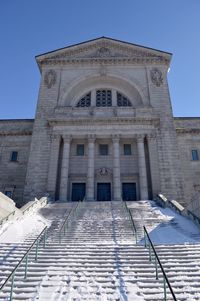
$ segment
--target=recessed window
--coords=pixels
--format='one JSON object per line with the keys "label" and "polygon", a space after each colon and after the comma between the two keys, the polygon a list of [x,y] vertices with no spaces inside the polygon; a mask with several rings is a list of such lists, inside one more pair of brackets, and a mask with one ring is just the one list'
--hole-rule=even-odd
{"label": "recessed window", "polygon": [[11,198],[12,198],[12,191],[6,190],[4,194],[8,197]]}
{"label": "recessed window", "polygon": [[112,94],[111,90],[97,90],[96,93],[96,106],[99,107],[108,107],[112,106]]}
{"label": "recessed window", "polygon": [[117,92],[117,106],[122,107],[132,106],[132,105],[129,99],[121,94],[122,93]]}
{"label": "recessed window", "polygon": [[13,162],[17,162],[18,160],[18,152],[16,151],[12,151],[11,154],[10,160]]}
{"label": "recessed window", "polygon": [[124,155],[131,155],[132,154],[131,149],[131,144],[124,144]]}
{"label": "recessed window", "polygon": [[77,145],[76,154],[78,156],[84,156],[84,144],[79,144]]}
{"label": "recessed window", "polygon": [[193,162],[194,161],[198,161],[199,159],[198,150],[192,150],[191,152]]}
{"label": "recessed window", "polygon": [[78,107],[90,107],[91,105],[91,92],[90,92],[87,94],[78,101],[77,106]]}
{"label": "recessed window", "polygon": [[103,156],[107,156],[108,154],[108,145],[106,144],[100,144],[99,147],[99,154]]}

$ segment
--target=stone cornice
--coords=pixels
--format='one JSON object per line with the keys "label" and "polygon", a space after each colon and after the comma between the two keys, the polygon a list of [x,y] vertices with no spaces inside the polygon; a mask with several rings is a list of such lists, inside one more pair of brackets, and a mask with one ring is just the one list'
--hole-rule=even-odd
{"label": "stone cornice", "polygon": [[23,132],[17,131],[0,131],[0,136],[30,136],[32,135],[32,131],[21,131]]}
{"label": "stone cornice", "polygon": [[169,65],[169,60],[166,59],[162,57],[129,57],[116,57],[112,58],[81,58],[61,59],[57,58],[53,59],[46,59],[42,61],[39,64],[41,68],[44,65],[56,66],[71,65],[103,65],[134,65],[141,65],[158,64],[162,64]]}
{"label": "stone cornice", "polygon": [[200,134],[200,128],[176,128],[176,133],[179,134]]}
{"label": "stone cornice", "polygon": [[80,65],[88,64],[92,65],[97,64],[111,65],[144,64],[164,64],[168,66],[170,64],[171,54],[142,46],[126,43],[115,40],[105,38],[94,40],[81,44],[56,50],[36,57],[38,64],[40,68],[44,65],[67,65],[82,64]]}
{"label": "stone cornice", "polygon": [[72,118],[65,119],[59,118],[50,118],[47,120],[49,125],[51,126],[66,125],[72,125],[70,126],[77,125],[89,125],[87,124],[96,125],[101,125],[110,124],[115,125],[113,124],[122,125],[134,124],[143,125],[152,125],[156,127],[158,127],[160,123],[160,122],[159,118],[137,118],[125,117],[105,118],[100,118],[96,119],[90,118],[81,118],[79,117],[78,119]]}

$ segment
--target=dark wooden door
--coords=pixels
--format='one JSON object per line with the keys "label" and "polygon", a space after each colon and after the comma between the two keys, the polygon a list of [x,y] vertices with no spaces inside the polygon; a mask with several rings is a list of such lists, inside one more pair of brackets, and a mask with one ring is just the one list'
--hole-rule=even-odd
{"label": "dark wooden door", "polygon": [[110,183],[98,183],[97,186],[97,201],[111,201],[111,187]]}
{"label": "dark wooden door", "polygon": [[137,200],[136,189],[136,183],[122,183],[122,196],[124,201],[133,201]]}
{"label": "dark wooden door", "polygon": [[85,196],[86,188],[86,187],[85,183],[72,183],[72,201],[76,201],[83,200]]}

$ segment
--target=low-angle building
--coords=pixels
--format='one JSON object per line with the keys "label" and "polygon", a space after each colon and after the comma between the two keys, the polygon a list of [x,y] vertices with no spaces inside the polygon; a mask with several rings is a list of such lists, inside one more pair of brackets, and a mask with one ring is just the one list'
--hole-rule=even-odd
{"label": "low-angle building", "polygon": [[145,200],[154,198],[157,194],[161,193],[184,204],[188,203],[200,188],[200,163],[199,159],[200,141],[200,118],[184,117],[173,117],[167,78],[172,54],[166,52],[105,37],[96,39],[63,48],[36,56],[36,60],[41,73],[41,80],[37,107],[35,119],[13,120],[0,120],[0,191],[15,200],[19,206],[35,197],[39,198],[47,193],[54,199],[59,200],[77,201],[81,199],[102,201],[117,200]]}

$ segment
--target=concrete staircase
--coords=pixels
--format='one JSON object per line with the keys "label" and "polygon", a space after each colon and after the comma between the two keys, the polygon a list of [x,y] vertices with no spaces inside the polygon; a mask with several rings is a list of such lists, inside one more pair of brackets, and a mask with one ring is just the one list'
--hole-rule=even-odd
{"label": "concrete staircase", "polygon": [[[71,218],[66,234],[62,239],[60,244],[58,232],[66,215],[74,203],[60,203],[50,204],[40,210],[40,214],[52,222],[48,232],[46,247],[39,249],[38,262],[34,260],[35,255],[34,250],[30,253],[29,262],[28,277],[24,280],[24,264],[21,265],[16,274],[13,300],[64,300],[78,301],[83,300],[99,301],[114,300],[139,300],[163,300],[163,280],[160,273],[159,281],[155,279],[155,271],[154,264],[149,262],[148,250],[144,248],[142,226],[146,222],[149,227],[160,222],[158,215],[156,222],[156,213],[152,212],[141,216],[148,208],[148,204],[139,202],[129,203],[130,209],[134,213],[139,235],[139,244],[135,246],[135,238],[133,234],[132,225],[126,210],[122,202],[86,202],[79,205],[76,215]],[[200,244],[193,245],[164,245],[156,246],[160,257],[178,300],[200,300],[200,287],[199,283],[200,275]],[[1,244],[0,255],[0,261],[1,281],[7,277],[35,237],[32,236],[22,244],[15,245],[9,244]],[[8,284],[0,294],[0,300],[8,300],[10,288]],[[169,294],[167,300],[172,300]]]}

